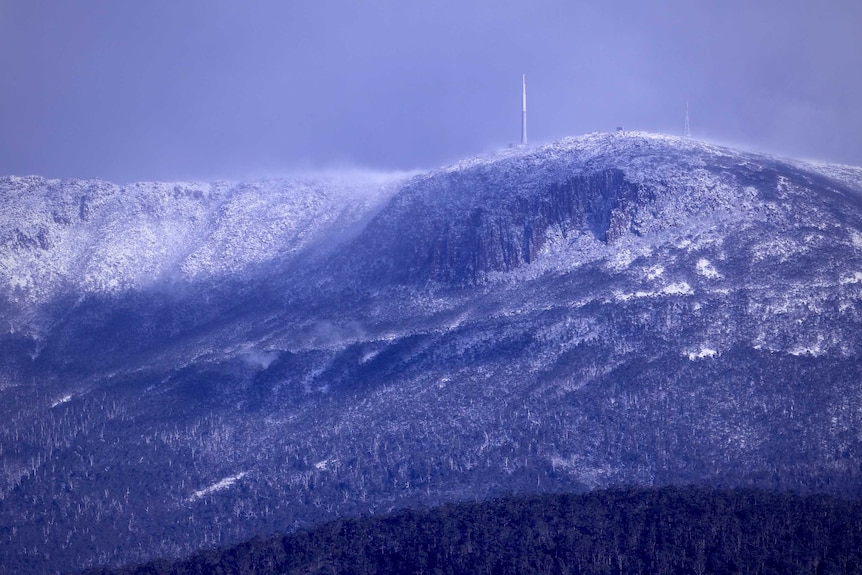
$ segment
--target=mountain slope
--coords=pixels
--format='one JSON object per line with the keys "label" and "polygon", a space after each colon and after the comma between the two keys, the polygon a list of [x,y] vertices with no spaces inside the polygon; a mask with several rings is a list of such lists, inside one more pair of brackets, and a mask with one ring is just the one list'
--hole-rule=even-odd
{"label": "mountain slope", "polygon": [[3,306],[10,330],[2,336],[3,475],[0,479],[0,556],[5,564],[33,565],[34,571],[180,555],[202,547],[307,525],[337,516],[525,491],[579,490],[610,485],[698,484],[824,491],[860,495],[862,231],[862,169],[783,161],[688,140],[644,134],[593,134],[537,148],[511,150],[409,178],[262,182],[248,185],[140,185],[124,190],[105,184],[6,178],[1,188],[13,215],[3,220]]}
{"label": "mountain slope", "polygon": [[862,560],[862,527],[857,520],[862,503],[815,495],[773,494],[749,490],[717,490],[668,487],[654,490],[599,490],[580,495],[560,494],[503,499],[397,512],[389,515],[331,522],[307,531],[269,538],[259,538],[234,547],[205,551],[178,562],[160,561],[119,570],[96,570],[85,575],[123,574],[180,575],[216,572],[228,574],[358,573],[395,574],[433,572],[460,574],[488,573],[517,574],[538,572],[596,574],[615,572],[686,574],[731,572],[805,574],[817,571],[853,574]]}

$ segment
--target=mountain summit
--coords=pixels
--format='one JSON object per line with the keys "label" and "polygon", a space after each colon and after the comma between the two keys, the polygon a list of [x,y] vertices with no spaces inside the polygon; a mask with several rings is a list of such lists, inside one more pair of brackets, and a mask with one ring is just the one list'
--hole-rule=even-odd
{"label": "mountain summit", "polygon": [[130,185],[8,177],[0,180],[0,306],[6,328],[0,336],[0,459],[0,564],[41,572],[170,556],[344,516],[521,492],[580,491],[604,486],[689,484],[804,490],[859,496],[862,484],[862,168],[776,159],[676,137],[615,132],[572,138],[541,147],[512,149],[415,176],[356,173],[242,183]]}

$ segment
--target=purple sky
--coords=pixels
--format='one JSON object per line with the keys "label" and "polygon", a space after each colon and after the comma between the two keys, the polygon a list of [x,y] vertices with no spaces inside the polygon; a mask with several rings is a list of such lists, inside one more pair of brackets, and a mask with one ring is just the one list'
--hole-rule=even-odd
{"label": "purple sky", "polygon": [[99,177],[119,182],[138,180],[244,178],[292,171],[346,166],[382,169],[433,168],[459,158],[504,147],[520,138],[520,74],[527,73],[530,136],[532,143],[624,125],[628,129],[682,133],[686,100],[690,103],[692,135],[786,155],[862,165],[862,3],[858,0],[604,0],[600,1],[414,0],[0,0],[0,175],[40,174],[49,177]]}

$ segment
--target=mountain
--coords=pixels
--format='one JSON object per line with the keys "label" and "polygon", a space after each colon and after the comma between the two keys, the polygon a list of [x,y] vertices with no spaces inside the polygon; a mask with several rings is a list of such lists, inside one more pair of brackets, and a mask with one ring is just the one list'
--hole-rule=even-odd
{"label": "mountain", "polygon": [[638,133],[595,134],[468,160],[429,173],[322,175],[243,183],[114,185],[104,182],[9,177],[0,180],[0,308],[5,329],[0,337],[0,460],[0,563],[34,573],[173,557],[262,534],[281,533],[344,516],[529,492],[577,492],[608,486],[696,485],[824,492],[853,498],[862,495],[862,305],[862,168],[786,160],[680,138]]}

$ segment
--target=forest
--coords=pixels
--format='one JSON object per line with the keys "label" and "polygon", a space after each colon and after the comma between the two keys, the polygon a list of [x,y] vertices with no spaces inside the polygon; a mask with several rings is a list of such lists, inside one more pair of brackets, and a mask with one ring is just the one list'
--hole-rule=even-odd
{"label": "forest", "polygon": [[178,562],[164,560],[118,569],[91,569],[82,575],[372,574],[514,574],[535,573],[593,575],[640,574],[846,574],[862,573],[862,501],[816,494],[778,493],[747,489],[728,490],[694,487],[667,487],[655,489],[621,488],[577,494],[552,494],[504,498],[338,520],[302,532],[258,538],[233,547],[205,550]]}

